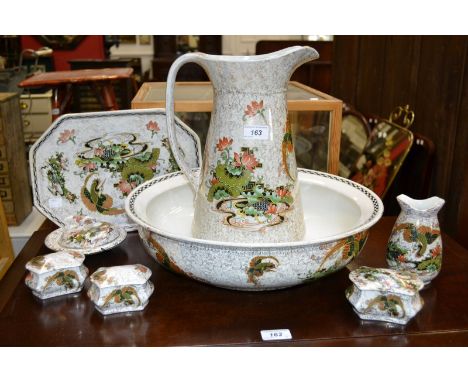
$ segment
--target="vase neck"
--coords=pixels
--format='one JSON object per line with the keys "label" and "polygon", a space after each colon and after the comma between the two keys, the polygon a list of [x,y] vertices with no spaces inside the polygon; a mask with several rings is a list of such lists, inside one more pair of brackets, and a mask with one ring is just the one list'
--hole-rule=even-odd
{"label": "vase neck", "polygon": [[426,215],[437,214],[443,206],[445,202],[444,200],[436,196],[430,198],[424,199],[413,199],[407,196],[402,194],[397,197],[398,202],[405,213],[411,213],[421,215]]}

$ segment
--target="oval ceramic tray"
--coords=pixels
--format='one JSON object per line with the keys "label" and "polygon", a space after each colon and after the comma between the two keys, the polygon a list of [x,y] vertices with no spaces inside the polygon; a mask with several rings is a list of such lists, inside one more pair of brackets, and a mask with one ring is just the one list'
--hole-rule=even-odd
{"label": "oval ceramic tray", "polygon": [[263,290],[283,288],[320,278],[346,266],[361,250],[367,238],[367,230],[379,220],[383,212],[383,203],[373,192],[358,184],[340,177],[316,171],[300,169],[299,177],[306,229],[306,234],[303,241],[279,243],[245,243],[223,242],[192,238],[191,227],[193,216],[193,193],[182,173],[169,174],[152,180],[134,190],[127,199],[125,208],[129,217],[139,225],[139,233],[147,252],[163,265],[174,271],[198,280],[226,288],[246,290]]}
{"label": "oval ceramic tray", "polygon": [[[62,227],[69,216],[85,215],[120,226],[129,231],[137,228],[128,218],[124,209],[124,200],[131,190],[152,178],[178,170],[168,145],[165,109],[146,109],[74,114],[68,114],[57,119],[32,147],[30,151],[30,165],[34,204],[41,213],[58,225]],[[186,161],[193,167],[199,167],[201,155],[198,135],[177,118],[177,138]]]}

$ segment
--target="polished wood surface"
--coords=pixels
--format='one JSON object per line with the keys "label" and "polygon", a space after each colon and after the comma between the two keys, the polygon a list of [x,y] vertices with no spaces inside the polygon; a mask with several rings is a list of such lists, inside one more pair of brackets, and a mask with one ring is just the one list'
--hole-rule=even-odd
{"label": "polished wood surface", "polygon": [[[155,284],[155,291],[144,311],[131,314],[104,316],[97,312],[84,291],[77,295],[42,301],[34,297],[24,283],[25,272],[24,265],[31,257],[49,252],[42,242],[50,230],[44,229],[35,233],[0,284],[0,346],[37,346],[134,346],[205,345],[345,346],[468,346],[468,252],[448,236],[444,236],[444,259],[441,273],[422,294],[425,304],[420,313],[406,326],[360,320],[345,297],[344,290],[350,283],[346,269],[315,282],[279,291],[263,292],[239,292],[212,287],[172,273],[159,266],[152,258],[145,254],[136,234],[132,232],[118,248],[86,258],[85,263],[93,273],[98,267],[121,264],[142,263],[154,271],[151,279]],[[385,217],[371,230],[368,242],[361,255],[352,265],[385,266],[385,248],[395,217]],[[264,329],[290,329],[293,340],[262,343],[260,331]]]}
{"label": "polished wood surface", "polygon": [[20,82],[18,86],[26,88],[61,85],[69,83],[82,83],[100,81],[106,81],[130,78],[133,72],[133,68],[106,68],[104,69],[88,69],[65,71],[60,71],[48,72],[37,74]]}

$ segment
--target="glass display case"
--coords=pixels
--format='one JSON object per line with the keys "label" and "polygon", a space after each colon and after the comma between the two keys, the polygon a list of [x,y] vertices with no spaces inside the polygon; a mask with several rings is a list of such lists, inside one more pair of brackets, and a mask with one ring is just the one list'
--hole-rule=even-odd
{"label": "glass display case", "polygon": [[[290,82],[287,91],[289,118],[295,138],[295,149],[298,166],[301,167],[338,174],[341,130],[342,101],[319,91],[297,82]],[[203,146],[209,126],[212,107],[213,91],[211,82],[177,82],[175,89],[175,110],[178,116],[199,135]],[[148,82],[143,84],[132,101],[132,109],[151,108],[165,108],[166,82]]]}

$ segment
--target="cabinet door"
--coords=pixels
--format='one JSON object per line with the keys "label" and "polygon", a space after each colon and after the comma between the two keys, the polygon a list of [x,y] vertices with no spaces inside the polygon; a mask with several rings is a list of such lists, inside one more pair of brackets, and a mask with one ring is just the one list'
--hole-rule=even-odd
{"label": "cabinet door", "polygon": [[13,249],[11,241],[9,234],[7,223],[3,206],[1,199],[0,200],[0,248],[2,249],[0,252],[0,279],[2,279],[4,275],[12,263],[14,259]]}

